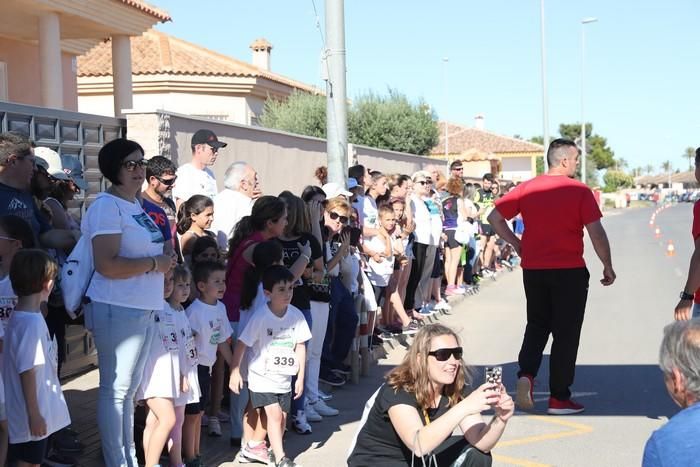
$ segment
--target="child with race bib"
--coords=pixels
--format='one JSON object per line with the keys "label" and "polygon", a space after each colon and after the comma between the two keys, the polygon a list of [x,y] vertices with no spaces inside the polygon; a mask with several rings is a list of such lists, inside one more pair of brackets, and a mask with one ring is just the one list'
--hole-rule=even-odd
{"label": "child with race bib", "polygon": [[70,417],[57,375],[57,345],[55,339],[50,341],[48,328],[40,310],[41,303],[46,301],[52,290],[58,269],[56,262],[43,250],[29,249],[16,252],[10,268],[10,278],[12,286],[18,297],[16,306],[8,321],[4,344],[3,367],[9,424],[9,464],[23,467],[38,466],[43,462],[49,436],[70,424]]}
{"label": "child with race bib", "polygon": [[200,391],[197,373],[198,357],[193,331],[182,304],[187,300],[190,293],[190,271],[183,265],[176,265],[172,271],[173,289],[163,308],[169,308],[172,314],[178,342],[178,351],[180,371],[183,390],[186,384],[188,391],[181,391],[180,396],[174,399],[175,424],[170,434],[169,451],[170,465],[174,467],[180,467],[183,463],[182,457],[183,445],[186,458],[190,459],[194,458],[194,435],[193,416],[189,416],[189,424],[185,425],[186,417],[186,408],[193,404],[195,409],[194,415],[199,413],[198,405],[200,396]]}
{"label": "child with race bib", "polygon": [[254,408],[263,408],[267,418],[267,431],[277,467],[293,467],[297,465],[285,455],[283,444],[283,435],[286,424],[286,418],[291,406],[291,376],[298,375],[294,390],[297,398],[301,396],[304,386],[305,355],[306,351],[304,343],[312,337],[302,312],[291,305],[294,283],[294,276],[285,266],[273,265],[263,272],[262,281],[264,292],[269,301],[266,306],[256,310],[239,337],[235,347],[231,379],[231,389],[238,394],[242,386],[240,367],[243,356],[246,350],[251,354],[248,363],[248,384],[251,403]]}
{"label": "child with race bib", "polygon": [[232,355],[229,339],[233,332],[227,317],[225,305],[221,301],[226,289],[225,266],[219,262],[205,261],[195,264],[193,272],[193,279],[199,292],[199,297],[187,307],[186,311],[195,339],[195,344],[199,360],[198,367],[198,377],[201,394],[199,401],[198,413],[195,417],[194,444],[194,458],[188,458],[188,465],[197,465],[196,460],[200,455],[201,418],[204,412],[209,396],[211,380],[211,370],[216,360],[217,350],[231,367]]}

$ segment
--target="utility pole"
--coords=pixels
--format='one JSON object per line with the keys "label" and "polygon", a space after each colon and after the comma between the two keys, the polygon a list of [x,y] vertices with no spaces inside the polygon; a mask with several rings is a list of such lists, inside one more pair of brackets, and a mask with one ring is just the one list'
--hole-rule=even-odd
{"label": "utility pole", "polygon": [[548,103],[547,82],[547,78],[545,30],[545,0],[540,0],[540,22],[541,44],[541,71],[542,87],[543,131],[543,149],[544,171],[547,172],[548,168],[547,153],[550,140],[549,129]]}
{"label": "utility pole", "polygon": [[346,59],[344,25],[344,0],[325,0],[325,16],[326,38],[325,62],[327,69],[326,91],[327,95],[327,155],[328,181],[337,183],[346,188],[348,139],[347,134]]}

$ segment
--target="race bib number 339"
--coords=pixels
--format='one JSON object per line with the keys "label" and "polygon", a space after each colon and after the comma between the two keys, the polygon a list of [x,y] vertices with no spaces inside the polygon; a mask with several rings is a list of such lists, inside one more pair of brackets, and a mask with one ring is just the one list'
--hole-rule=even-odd
{"label": "race bib number 339", "polygon": [[269,349],[266,361],[266,373],[292,376],[297,374],[299,370],[299,364],[295,352],[290,347],[273,347]]}

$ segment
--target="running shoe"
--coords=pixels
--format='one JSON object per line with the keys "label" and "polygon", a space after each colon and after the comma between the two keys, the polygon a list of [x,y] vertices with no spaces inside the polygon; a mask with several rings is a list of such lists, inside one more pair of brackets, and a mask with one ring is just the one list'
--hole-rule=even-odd
{"label": "running shoe", "polygon": [[416,320],[412,320],[407,326],[403,327],[402,332],[405,335],[415,335],[418,331],[420,327],[420,326]]}
{"label": "running shoe", "polygon": [[327,405],[326,402],[321,399],[319,399],[313,403],[309,402],[307,408],[307,418],[308,416],[308,409],[309,407],[313,410],[320,415],[324,417],[330,417],[339,415],[339,410]]}
{"label": "running shoe", "polygon": [[208,432],[209,436],[219,437],[222,435],[220,423],[218,417],[210,416],[208,419]]}
{"label": "running shoe", "polygon": [[326,402],[332,400],[334,395],[326,393],[321,390],[318,390],[318,394],[320,399]]}
{"label": "running shoe", "polygon": [[533,389],[534,381],[532,376],[524,373],[518,380],[516,386],[516,403],[518,407],[524,410],[531,410],[534,408]]}
{"label": "running shoe", "polygon": [[297,415],[292,417],[292,426],[298,434],[312,434],[312,429],[306,418],[305,412],[300,410],[301,411],[297,411]]}
{"label": "running shoe", "polygon": [[325,383],[331,386],[343,386],[346,382],[345,378],[331,372],[328,373],[319,377],[319,382]]}
{"label": "running shoe", "polygon": [[304,412],[306,416],[306,420],[309,422],[319,422],[323,420],[323,418],[321,414],[315,410],[315,407],[310,405],[307,403],[305,406]]}
{"label": "running shoe", "polygon": [[576,402],[571,399],[565,400],[560,400],[553,397],[549,397],[549,404],[547,413],[551,415],[569,415],[581,413],[585,410],[584,406]]}
{"label": "running shoe", "polygon": [[269,452],[267,446],[265,442],[263,442],[253,447],[251,447],[249,442],[244,445],[239,453],[239,459],[244,458],[250,462],[260,462],[267,465],[270,459]]}

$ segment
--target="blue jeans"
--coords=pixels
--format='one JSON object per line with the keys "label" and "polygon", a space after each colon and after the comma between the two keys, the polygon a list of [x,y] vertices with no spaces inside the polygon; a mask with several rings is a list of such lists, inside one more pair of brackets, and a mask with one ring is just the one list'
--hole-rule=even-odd
{"label": "blue jeans", "polygon": [[[296,415],[299,410],[303,411],[305,406],[306,394],[304,391],[299,399],[294,399],[295,395],[294,389],[297,380],[297,376],[293,376],[291,384],[292,388],[291,415]],[[311,309],[302,310],[301,311],[310,330],[311,330],[312,326],[312,322]],[[308,351],[308,340],[305,344]]]}
{"label": "blue jeans", "polygon": [[99,378],[97,413],[98,428],[100,432],[103,455],[106,467],[138,467],[133,436],[134,395],[141,381],[144,367],[152,339],[151,311],[96,302],[92,302],[87,307],[85,315],[86,328],[92,332],[98,354]]}
{"label": "blue jeans", "polygon": [[359,316],[356,310],[353,296],[346,288],[338,277],[332,277],[331,282],[331,300],[329,304],[329,315],[322,353],[320,375],[326,375],[344,360],[349,353],[359,320]]}
{"label": "blue jeans", "polygon": [[[242,438],[243,434],[243,417],[249,397],[247,386],[245,383],[241,389],[240,394],[236,394],[232,391],[230,391],[230,397],[229,412],[231,428],[230,437],[233,438]],[[239,322],[230,321],[230,324],[233,330],[232,338],[232,348],[235,349],[238,334]]]}

